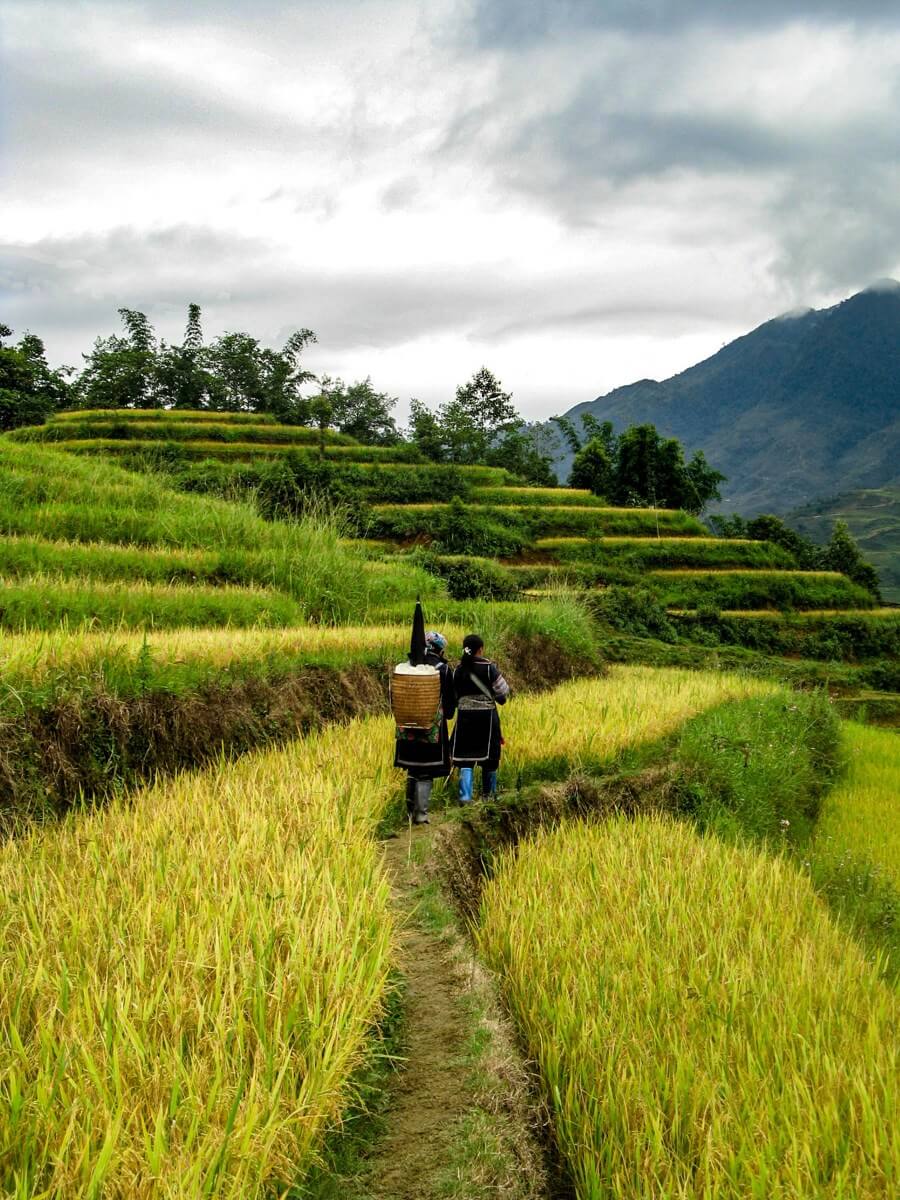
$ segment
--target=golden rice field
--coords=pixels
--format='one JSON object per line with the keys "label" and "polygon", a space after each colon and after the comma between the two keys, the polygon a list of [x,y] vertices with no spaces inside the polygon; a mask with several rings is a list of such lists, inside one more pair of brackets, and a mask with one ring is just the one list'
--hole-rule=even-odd
{"label": "golden rice field", "polygon": [[848,854],[855,860],[870,863],[900,891],[900,738],[895,732],[844,721],[842,728],[842,738],[847,766],[846,777],[824,800],[816,831],[816,849],[839,855]]}
{"label": "golden rice field", "polygon": [[887,1200],[900,1192],[900,1076],[897,1038],[898,996],[832,922],[809,882],[788,861],[697,835],[689,825],[657,819],[564,827],[540,836],[503,860],[484,897],[480,944],[490,963],[505,976],[505,992],[529,1051],[538,1063],[562,1151],[574,1177],[579,1200],[636,1200],[651,1196],[677,1200]]}
{"label": "golden rice field", "polygon": [[[9,1197],[126,1198],[265,1197],[278,1195],[309,1166],[324,1133],[347,1102],[348,1077],[365,1050],[367,1032],[381,1008],[393,954],[393,926],[372,828],[403,780],[390,766],[393,726],[389,717],[376,717],[302,739],[287,749],[249,755],[235,764],[175,779],[91,815],[75,816],[0,847],[0,887],[7,901],[0,919],[0,1185]],[[550,695],[519,698],[507,711],[508,773],[540,772],[549,756],[571,768],[611,756],[626,745],[666,733],[694,712],[728,698],[771,690],[736,677],[621,667],[606,678],[566,685]],[[171,653],[189,644],[170,634],[162,636]]]}
{"label": "golden rice field", "polygon": [[0,886],[5,899],[0,923],[0,1186],[9,1197],[229,1197],[235,1200],[280,1194],[309,1162],[325,1128],[342,1111],[348,1075],[364,1052],[368,1031],[385,998],[394,935],[387,888],[370,829],[396,784],[385,745],[388,730],[382,720],[362,729],[333,729],[281,751],[251,756],[233,766],[175,780],[94,815],[75,819],[0,848]]}
{"label": "golden rice field", "polygon": [[[91,671],[101,663],[149,652],[155,662],[179,664],[203,661],[223,669],[240,660],[292,656],[312,661],[341,659],[347,663],[364,659],[388,662],[403,657],[408,647],[408,628],[397,625],[374,625],[353,627],[299,626],[286,629],[179,629],[159,632],[83,631],[69,633],[61,630],[6,635],[0,638],[0,672],[5,679],[26,679],[33,684],[60,672]],[[444,631],[456,646],[468,631],[460,626],[447,626]]]}

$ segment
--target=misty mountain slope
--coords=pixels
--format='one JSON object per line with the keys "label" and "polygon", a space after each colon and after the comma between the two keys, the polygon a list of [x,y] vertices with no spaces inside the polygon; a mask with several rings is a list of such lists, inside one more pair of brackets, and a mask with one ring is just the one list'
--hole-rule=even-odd
{"label": "misty mountain slope", "polygon": [[[900,481],[900,284],[864,291],[829,309],[775,318],[722,348],[716,355],[663,382],[643,380],[571,409],[567,416],[576,418],[585,411],[620,428],[634,423],[653,422],[664,434],[682,439],[689,452],[702,448],[710,462],[729,477],[723,489],[723,508],[749,515],[762,511],[786,512],[818,497]],[[569,460],[561,463],[561,474],[568,472]]]}

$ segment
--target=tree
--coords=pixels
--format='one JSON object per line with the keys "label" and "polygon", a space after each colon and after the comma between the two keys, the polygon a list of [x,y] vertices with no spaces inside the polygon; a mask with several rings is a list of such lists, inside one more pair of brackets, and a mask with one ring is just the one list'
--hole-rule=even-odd
{"label": "tree", "polygon": [[205,353],[204,363],[211,379],[211,407],[223,411],[268,412],[282,422],[307,425],[312,419],[310,401],[301,395],[300,388],[315,377],[313,373],[303,368],[299,360],[305,348],[317,340],[311,330],[301,329],[290,336],[281,351],[263,347],[257,339],[244,332],[227,332],[215,340]]}
{"label": "tree", "polygon": [[815,569],[819,564],[820,550],[816,545],[786,525],[782,519],[772,514],[762,514],[746,522],[744,535],[752,540],[767,541],[780,546],[793,556],[799,568],[805,570]]}
{"label": "tree", "polygon": [[587,488],[595,495],[609,498],[614,488],[615,472],[615,464],[600,438],[593,438],[576,453],[568,481],[570,488]]}
{"label": "tree", "polygon": [[700,514],[711,501],[721,501],[720,484],[726,482],[726,477],[720,472],[715,470],[707,463],[703,451],[697,451],[688,463],[685,472],[688,492],[692,493],[692,498],[684,507],[690,512]]}
{"label": "tree", "polygon": [[180,346],[162,344],[157,356],[156,372],[163,404],[178,409],[199,410],[210,406],[212,394],[215,390],[215,382],[206,368],[201,321],[201,308],[193,303],[188,306],[188,315],[184,338]]}
{"label": "tree", "polygon": [[339,431],[367,444],[391,445],[399,441],[399,433],[390,412],[397,402],[396,398],[378,392],[373,388],[370,377],[347,386],[339,379],[333,381],[325,375],[320,381],[321,392],[328,397],[331,407],[329,423]]}
{"label": "tree", "polygon": [[[410,416],[410,437],[419,450],[432,460],[463,464],[489,463],[492,452],[507,438],[523,428],[524,423],[511,402],[511,394],[504,391],[499,381],[486,367],[482,367],[468,382],[458,387],[454,399],[432,413],[416,400],[412,402]],[[517,452],[527,452],[525,441],[516,443]]]}
{"label": "tree", "polygon": [[488,451],[486,458],[487,464],[503,467],[532,486],[553,487],[557,482],[552,465],[553,458],[545,446],[544,428],[538,423],[530,424],[520,421],[515,424],[510,424]]}
{"label": "tree", "polygon": [[433,461],[445,461],[445,448],[442,428],[436,414],[430,410],[418,399],[413,398],[410,403],[409,429],[408,436],[419,451],[427,458]]}
{"label": "tree", "polygon": [[114,335],[96,340],[92,352],[84,357],[86,365],[75,386],[79,403],[88,408],[159,408],[163,403],[157,372],[157,346],[154,332],[146,315],[136,310],[122,308],[117,311],[126,329],[126,336]]}
{"label": "tree", "polygon": [[822,552],[820,562],[822,569],[839,571],[870,592],[877,601],[881,599],[879,580],[878,575],[874,567],[863,559],[858,546],[844,521],[836,521],[829,544]]}
{"label": "tree", "polygon": [[65,403],[69,387],[66,378],[69,369],[52,370],[47,362],[44,344],[36,335],[26,333],[15,346],[5,346],[2,342],[12,337],[12,329],[0,323],[0,430],[9,430],[24,425],[41,424],[56,409]]}

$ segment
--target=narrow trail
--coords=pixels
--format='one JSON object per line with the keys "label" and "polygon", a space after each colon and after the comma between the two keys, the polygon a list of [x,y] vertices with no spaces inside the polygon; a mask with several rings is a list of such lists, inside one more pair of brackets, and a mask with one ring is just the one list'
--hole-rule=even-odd
{"label": "narrow trail", "polygon": [[517,1049],[513,1031],[499,1004],[493,979],[478,962],[441,895],[430,867],[442,816],[432,813],[432,825],[405,829],[382,844],[396,910],[402,922],[399,966],[405,981],[406,1023],[402,1065],[393,1078],[382,1134],[370,1152],[355,1188],[344,1192],[342,1200],[568,1200],[572,1192],[550,1181],[557,1176],[548,1156],[543,1113],[533,1091],[531,1077]]}
{"label": "narrow trail", "polygon": [[470,1094],[462,1053],[466,1030],[459,1005],[460,987],[450,949],[440,938],[414,921],[421,878],[421,853],[430,839],[430,826],[417,826],[384,843],[385,864],[391,878],[395,905],[404,919],[400,966],[406,982],[407,1033],[404,1050],[405,1064],[396,1079],[386,1132],[371,1167],[369,1191],[372,1200],[419,1200],[435,1194],[435,1181],[447,1172],[452,1127],[464,1115]]}

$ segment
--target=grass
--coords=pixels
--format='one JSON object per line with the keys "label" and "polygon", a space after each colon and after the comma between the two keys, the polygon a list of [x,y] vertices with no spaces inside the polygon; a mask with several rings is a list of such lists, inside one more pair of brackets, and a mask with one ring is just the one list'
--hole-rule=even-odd
{"label": "grass", "polygon": [[136,439],[143,441],[249,443],[306,447],[324,441],[326,445],[357,444],[348,436],[327,429],[322,436],[316,428],[265,423],[236,422],[209,419],[172,421],[166,413],[159,419],[151,412],[145,413],[142,420],[133,419],[120,420],[118,412],[112,412],[104,419],[92,417],[80,421],[73,419],[77,414],[67,414],[70,419],[63,421],[51,419],[47,424],[13,431],[10,435],[12,441],[48,443],[82,442],[95,440],[132,441]]}
{"label": "grass", "polygon": [[609,765],[623,750],[666,737],[697,713],[730,701],[773,695],[774,685],[738,674],[693,672],[677,669],[615,666],[606,678],[578,680],[558,688],[552,695],[523,704],[513,704],[502,715],[504,734],[509,745],[501,771],[505,788],[540,779],[560,779],[576,772],[591,772]]}
{"label": "grass", "polygon": [[[609,534],[642,534],[649,536],[658,530],[671,535],[694,535],[704,531],[696,519],[682,512],[666,510],[621,509],[581,506],[526,505],[480,506],[473,505],[468,509],[471,513],[502,526],[515,527],[528,539],[542,538],[555,533],[591,534],[598,536]],[[407,505],[374,505],[369,536],[376,539],[400,539],[428,536],[436,520],[448,511],[448,505],[430,503]]]}
{"label": "grass", "polygon": [[875,601],[870,593],[841,574],[834,572],[812,572],[769,570],[718,570],[714,571],[658,571],[649,575],[649,583],[658,594],[660,602],[669,607],[684,609],[748,610],[759,609],[785,610],[864,609],[874,607]]}
{"label": "grass", "polygon": [[[873,607],[861,609],[811,609],[790,614],[790,621],[800,622],[814,620],[868,619],[889,620],[900,619],[900,607]],[[772,609],[724,609],[720,614],[723,618],[783,620],[786,614]],[[696,611],[672,609],[671,615],[688,617],[696,615]]]}
{"label": "grass", "polygon": [[834,845],[837,852],[865,858],[900,892],[900,824],[897,820],[897,803],[900,796],[900,739],[890,732],[847,722],[844,726],[844,748],[848,766],[847,777],[827,798],[817,832],[817,843]]}
{"label": "grass", "polygon": [[813,880],[834,907],[878,953],[888,953],[884,972],[895,979],[900,973],[900,826],[897,819],[897,801],[900,794],[900,739],[895,732],[843,722],[843,744],[847,768],[845,778],[826,796],[808,860]]}
{"label": "grass", "polygon": [[[0,641],[0,707],[49,702],[57,693],[100,686],[120,698],[160,690],[180,695],[209,683],[284,675],[311,666],[340,670],[356,664],[382,668],[402,659],[408,647],[409,624],[384,626],[339,627],[311,626],[286,629],[177,629],[140,633],[124,631],[58,630],[12,634]],[[443,627],[454,648],[460,645],[467,628],[452,625]]]}
{"label": "grass", "polygon": [[[290,453],[316,455],[320,452],[315,444],[255,441],[173,440],[177,446],[178,455],[185,459],[212,459],[248,461],[263,457],[271,458]],[[162,444],[158,439],[135,439],[119,440],[114,438],[92,437],[60,441],[56,443],[62,451],[77,454],[135,454],[157,448]],[[327,442],[325,452],[327,457],[344,462],[405,462],[418,461],[407,446],[367,446],[351,444],[336,444]]]}
{"label": "grass", "polygon": [[229,586],[166,585],[136,581],[98,582],[89,578],[57,579],[51,576],[34,575],[15,582],[0,580],[0,629],[16,631],[80,626],[142,628],[284,626],[303,624],[305,615],[303,607],[288,596],[263,589]]}
{"label": "grass", "polygon": [[473,502],[489,506],[500,505],[512,505],[523,506],[551,504],[555,505],[609,508],[608,503],[602,498],[594,496],[591,492],[585,489],[574,489],[562,487],[515,486],[497,487],[485,486],[474,488],[470,498]]}
{"label": "grass", "polygon": [[[374,585],[361,557],[341,541],[342,525],[326,512],[293,523],[264,521],[251,505],[180,493],[166,486],[159,476],[132,474],[102,461],[75,459],[47,447],[0,443],[0,535],[45,542],[105,543],[91,553],[106,563],[106,571],[117,571],[109,544],[135,549],[186,551],[218,556],[222,576],[227,582],[275,587],[301,604],[308,620],[339,621],[362,617],[373,600],[398,599],[397,577],[392,585],[384,575]],[[413,596],[425,576],[409,574],[409,589],[401,594]],[[56,547],[46,551],[57,571],[66,552]],[[20,542],[5,554],[15,555],[24,545]],[[77,569],[85,566],[82,554]]]}
{"label": "grass", "polygon": [[232,767],[183,777],[94,816],[76,818],[0,848],[0,884],[8,901],[0,918],[0,1182],[6,1195],[87,1197],[260,1197],[282,1194],[313,1161],[324,1133],[348,1101],[347,1082],[364,1055],[368,1030],[383,1010],[393,942],[388,889],[370,831],[397,782],[384,749],[386,721],[375,721],[302,740],[287,750],[251,756]]}
{"label": "grass", "polygon": [[178,424],[205,421],[220,424],[277,424],[275,417],[270,414],[251,412],[224,412],[212,410],[152,409],[135,408],[131,409],[91,409],[63,411],[54,415],[48,424],[74,422],[108,421],[114,418],[118,422],[161,422]]}
{"label": "grass", "polygon": [[794,565],[790,555],[780,547],[771,543],[747,540],[730,540],[707,537],[605,537],[601,539],[541,539],[535,543],[534,550],[563,562],[609,565],[638,570],[651,570],[669,567],[734,567],[789,568]]}

